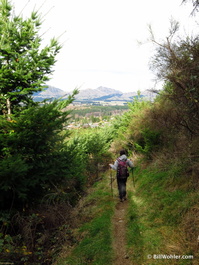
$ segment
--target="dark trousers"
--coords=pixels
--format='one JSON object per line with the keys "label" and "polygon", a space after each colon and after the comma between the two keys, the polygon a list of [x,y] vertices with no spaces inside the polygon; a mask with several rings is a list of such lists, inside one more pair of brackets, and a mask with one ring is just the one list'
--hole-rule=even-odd
{"label": "dark trousers", "polygon": [[127,178],[117,178],[117,182],[118,186],[119,196],[122,201],[123,197],[124,199],[126,195],[126,186]]}

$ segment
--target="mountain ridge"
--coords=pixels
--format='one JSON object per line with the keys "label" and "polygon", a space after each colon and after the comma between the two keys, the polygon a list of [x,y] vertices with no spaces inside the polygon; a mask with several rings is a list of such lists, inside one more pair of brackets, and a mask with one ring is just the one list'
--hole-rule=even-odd
{"label": "mountain ridge", "polygon": [[[128,92],[124,93],[119,90],[118,90],[111,88],[101,86],[94,89],[93,88],[89,88],[81,90],[79,92],[75,97],[74,103],[75,102],[81,102],[81,103],[101,101],[122,101],[127,102],[132,101],[135,96],[137,96],[137,92]],[[60,98],[65,99],[73,92],[66,92],[58,88],[52,86],[48,86],[42,91],[38,92],[33,95],[33,99],[36,101],[42,101],[46,99],[56,99]],[[145,97],[147,99],[153,99],[155,96],[155,94],[149,91],[146,90],[141,92],[141,97]]]}

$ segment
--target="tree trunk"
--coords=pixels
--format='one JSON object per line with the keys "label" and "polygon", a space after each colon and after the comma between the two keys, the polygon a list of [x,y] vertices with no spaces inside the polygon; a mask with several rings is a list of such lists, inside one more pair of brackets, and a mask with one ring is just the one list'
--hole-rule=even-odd
{"label": "tree trunk", "polygon": [[9,98],[6,99],[7,112],[8,116],[8,120],[11,120],[11,116],[10,118],[11,112],[11,103]]}

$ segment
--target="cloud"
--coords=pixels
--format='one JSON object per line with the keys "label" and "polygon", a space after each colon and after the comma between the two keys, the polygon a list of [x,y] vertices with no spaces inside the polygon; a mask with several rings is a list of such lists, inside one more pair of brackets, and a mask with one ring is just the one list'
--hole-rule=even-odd
{"label": "cloud", "polygon": [[[130,0],[49,0],[44,2],[40,10],[43,15],[43,22],[41,32],[43,34],[44,42],[48,43],[49,39],[55,36],[60,36],[60,42],[64,44],[62,49],[57,58],[57,62],[54,68],[54,73],[50,82],[53,85],[65,90],[70,90],[78,86],[85,88],[90,87],[94,88],[101,85],[123,90],[149,89],[152,85],[154,76],[150,71],[148,66],[149,60],[154,51],[151,44],[146,42],[149,36],[147,24],[151,24],[158,39],[163,39],[167,35],[171,16],[176,17],[185,26],[191,28],[192,23],[188,23],[193,20],[189,15],[191,11],[190,5],[181,6],[181,0],[169,0],[165,1],[153,0],[134,1]],[[28,5],[23,9],[28,0],[12,0],[16,5],[16,13],[22,10],[25,17],[34,7],[39,8],[41,4],[36,0],[32,0],[28,1]],[[141,46],[137,45],[137,40],[146,43]]]}

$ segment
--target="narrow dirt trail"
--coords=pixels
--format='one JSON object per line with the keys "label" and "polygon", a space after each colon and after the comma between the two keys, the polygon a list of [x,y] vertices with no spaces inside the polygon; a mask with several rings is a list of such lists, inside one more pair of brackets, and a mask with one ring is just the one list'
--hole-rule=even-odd
{"label": "narrow dirt trail", "polygon": [[112,264],[117,265],[132,265],[132,263],[129,258],[126,248],[126,216],[128,205],[128,201],[123,201],[125,202],[118,202],[115,209],[115,213],[113,217],[113,233],[114,231],[113,238],[114,236],[113,243],[113,247],[115,255],[114,263]]}

